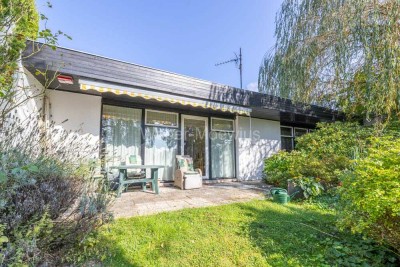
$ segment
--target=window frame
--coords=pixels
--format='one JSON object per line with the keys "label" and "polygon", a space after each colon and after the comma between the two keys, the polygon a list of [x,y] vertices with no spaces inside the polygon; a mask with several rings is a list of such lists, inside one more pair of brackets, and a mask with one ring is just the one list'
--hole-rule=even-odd
{"label": "window frame", "polygon": [[283,135],[280,133],[281,138],[282,136],[285,137],[294,137],[294,128],[290,126],[280,126],[280,130],[282,128],[289,128],[291,132],[291,135]]}
{"label": "window frame", "polygon": [[290,138],[291,140],[291,148],[290,150],[286,150],[286,151],[290,151],[294,149],[295,145],[295,143],[294,138],[295,140],[294,131],[294,127],[290,126],[282,126],[281,124],[280,129],[281,131],[281,128],[285,128],[290,129],[291,133],[291,135],[282,135],[280,132],[281,142],[281,151],[282,149],[282,137]]}
{"label": "window frame", "polygon": [[[173,112],[164,111],[158,110],[149,109],[145,109],[145,114],[144,125],[146,126],[159,127],[163,127],[170,128],[179,129],[179,113]],[[163,113],[168,114],[172,114],[176,115],[176,126],[166,125],[152,124],[147,122],[148,116],[148,111],[153,112]]]}
{"label": "window frame", "polygon": [[[235,131],[235,120],[231,119],[220,118],[216,117],[211,117],[211,131],[220,132],[227,132],[234,133]],[[229,121],[232,122],[232,130],[228,130],[214,129],[213,126],[213,121],[214,119],[219,120]]]}
{"label": "window frame", "polygon": [[302,130],[306,130],[305,131],[304,135],[305,134],[309,133],[309,129],[307,128],[296,127],[292,127],[293,129],[293,130],[292,134],[295,139],[296,137],[296,129]]}
{"label": "window frame", "polygon": [[[218,133],[230,134],[232,139],[233,149],[232,161],[233,165],[233,170],[232,177],[227,177],[213,176],[213,171],[215,171],[212,167],[213,163],[212,161],[214,156],[212,148],[214,138],[209,138],[210,154],[209,159],[210,157],[210,163],[209,163],[211,167],[209,176],[210,175],[211,179],[232,179],[236,177],[237,172],[236,167],[237,169],[237,164],[236,137],[235,133],[236,127],[236,121],[235,119],[231,119],[216,117],[210,117],[210,133],[220,134]],[[214,120],[230,121],[232,124],[232,130],[228,130],[218,129],[213,128],[213,124]]]}

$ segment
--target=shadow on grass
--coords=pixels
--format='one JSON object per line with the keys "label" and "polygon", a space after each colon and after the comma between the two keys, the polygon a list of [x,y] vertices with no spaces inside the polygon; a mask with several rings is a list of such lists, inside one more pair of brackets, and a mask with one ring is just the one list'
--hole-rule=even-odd
{"label": "shadow on grass", "polygon": [[[380,259],[387,255],[381,254],[376,258],[376,248],[358,240],[357,236],[338,233],[335,227],[335,217],[333,213],[295,204],[290,204],[285,206],[266,201],[255,200],[250,202],[195,209],[188,209],[149,216],[137,217],[117,220],[109,229],[102,229],[99,238],[99,243],[106,251],[105,255],[109,257],[104,261],[104,266],[320,266],[324,264],[339,266],[346,266],[340,263],[335,259],[340,256],[341,260],[353,263],[381,263],[368,266],[385,266]],[[334,248],[338,239],[342,248]],[[365,254],[365,249],[370,249],[369,256]],[[332,235],[339,237],[335,239]]]}
{"label": "shadow on grass", "polygon": [[255,205],[239,204],[241,208],[248,216],[254,219],[247,225],[248,229],[242,229],[248,231],[252,242],[261,252],[264,256],[269,264],[276,266],[311,265],[315,264],[324,253],[324,246],[320,246],[320,242],[330,236],[334,229],[334,222],[335,218],[333,214],[326,213],[322,213],[318,211],[308,210],[300,206],[290,204],[285,206],[272,203],[267,200],[266,206],[255,207]]}
{"label": "shadow on grass", "polygon": [[[294,205],[282,206],[266,201],[254,201],[246,203],[242,203],[208,208],[184,210],[165,214],[127,219],[118,221],[118,227],[113,227],[111,232],[102,235],[100,242],[108,249],[109,258],[105,260],[104,266],[140,266],[144,264],[148,266],[157,265],[161,263],[200,266],[207,264],[211,266],[229,266],[236,264],[245,266],[251,264],[259,266],[269,265],[276,266],[285,266],[302,265],[311,263],[310,258],[321,253],[321,249],[316,244],[325,235],[306,225],[326,230],[334,219],[333,215],[320,213],[302,208]],[[171,255],[180,255],[184,258],[173,260]],[[191,253],[202,254],[197,256],[191,255]],[[231,258],[225,261],[224,257]],[[196,239],[196,243],[190,242]],[[218,256],[222,259],[214,259]]]}
{"label": "shadow on grass", "polygon": [[251,241],[256,248],[260,249],[267,262],[274,266],[332,266],[399,266],[400,260],[393,252],[369,239],[347,232],[338,231],[336,227],[336,218],[333,212],[325,210],[315,209],[306,205],[297,205],[293,204],[285,205],[281,205],[273,203],[267,200],[264,205],[259,206],[244,204],[239,204],[244,213],[253,219],[243,231],[248,231]]}

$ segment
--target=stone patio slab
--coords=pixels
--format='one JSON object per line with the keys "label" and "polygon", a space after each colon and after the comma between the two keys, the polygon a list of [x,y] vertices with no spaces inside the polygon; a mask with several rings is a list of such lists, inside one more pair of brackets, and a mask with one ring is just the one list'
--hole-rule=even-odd
{"label": "stone patio slab", "polygon": [[255,199],[264,199],[270,187],[259,181],[252,182],[231,182],[215,184],[204,184],[202,188],[190,190],[182,190],[172,187],[161,187],[159,196],[150,192],[143,192],[138,189],[123,193],[112,205],[111,210],[116,218],[148,215],[187,208],[194,208],[221,205],[239,202],[243,202]]}

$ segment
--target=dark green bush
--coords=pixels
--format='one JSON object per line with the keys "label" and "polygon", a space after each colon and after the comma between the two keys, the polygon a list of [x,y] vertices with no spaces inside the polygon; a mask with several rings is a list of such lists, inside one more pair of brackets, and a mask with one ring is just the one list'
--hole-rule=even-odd
{"label": "dark green bush", "polygon": [[296,196],[301,192],[303,197],[307,199],[312,197],[314,198],[321,195],[324,191],[324,188],[322,184],[314,178],[310,177],[311,178],[301,178],[294,180],[288,180],[293,182],[294,184],[299,190],[296,194],[296,190],[295,192],[295,196]]}
{"label": "dark green bush", "polygon": [[57,266],[63,261],[63,257],[76,247],[80,243],[96,228],[109,219],[107,208],[110,198],[107,188],[102,179],[94,178],[94,164],[89,159],[94,152],[95,146],[90,146],[87,137],[65,132],[52,126],[43,133],[34,117],[22,123],[14,117],[13,122],[0,129],[0,238],[3,244],[0,248],[0,266],[43,265]]}
{"label": "dark green bush", "polygon": [[339,225],[343,227],[348,227],[354,232],[362,233],[366,234],[380,242],[384,242],[394,247],[400,252],[400,139],[394,137],[386,136],[372,139],[372,144],[367,151],[367,156],[356,161],[352,170],[347,172],[343,175],[343,185],[340,191],[341,204]]}
{"label": "dark green bush", "polygon": [[[321,245],[326,247],[325,253],[323,256],[326,266],[388,266],[398,266],[400,262],[396,254],[381,246],[371,239],[368,239],[361,235],[353,235],[348,232],[337,233],[338,238],[330,238],[328,237],[321,241]],[[344,234],[347,237],[343,238]]]}
{"label": "dark green bush", "polygon": [[316,182],[320,182],[326,187],[334,186],[338,184],[341,173],[349,168],[351,164],[351,160],[355,154],[363,153],[368,144],[367,139],[375,133],[374,128],[363,127],[355,123],[347,123],[337,122],[335,123],[321,123],[317,125],[317,130],[296,139],[296,150],[289,152],[280,152],[265,160],[264,171],[266,182],[272,184],[286,187],[288,178],[294,181],[297,179],[314,178]]}
{"label": "dark green bush", "polygon": [[[287,187],[287,180],[300,174],[294,166],[294,159],[298,159],[285,151],[280,151],[269,158],[265,160],[264,169],[264,173],[266,182],[273,185],[283,187]],[[297,152],[292,152],[295,153]]]}

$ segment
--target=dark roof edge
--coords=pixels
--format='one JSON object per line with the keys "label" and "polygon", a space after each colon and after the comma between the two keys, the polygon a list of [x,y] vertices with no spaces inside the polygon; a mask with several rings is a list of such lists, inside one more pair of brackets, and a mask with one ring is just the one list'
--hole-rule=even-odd
{"label": "dark roof edge", "polygon": [[[58,48],[70,51],[77,53],[81,53],[87,55],[101,58],[112,61],[134,66],[151,70],[155,71],[179,76],[186,79],[189,79],[203,83],[223,88],[227,88],[239,91],[242,91],[242,93],[246,94],[251,98],[259,98],[263,97],[266,98],[270,98],[272,101],[275,100],[286,103],[292,106],[297,110],[300,111],[301,109],[306,110],[312,110],[327,114],[342,116],[345,116],[342,112],[328,108],[320,106],[310,104],[306,104],[299,102],[295,102],[290,99],[284,98],[277,96],[259,92],[242,89],[233,86],[221,84],[206,80],[177,73],[172,72],[159,69],[138,64],[112,58],[78,50],[65,47],[61,46],[55,46]],[[44,43],[30,40],[28,39],[27,45],[50,46]],[[271,106],[270,108],[275,108]]]}
{"label": "dark roof edge", "polygon": [[[109,60],[126,64],[143,68],[162,72],[179,76],[190,79],[196,80],[200,82],[209,83],[219,86],[224,87],[228,87],[234,89],[240,90],[244,90],[233,86],[207,80],[187,75],[174,72],[166,70],[156,68],[143,65],[126,61],[105,56],[87,52],[62,46],[57,46],[55,47],[71,51],[101,58]],[[27,41],[29,42],[36,43],[40,45],[49,46],[46,44],[41,42],[30,40]]]}

